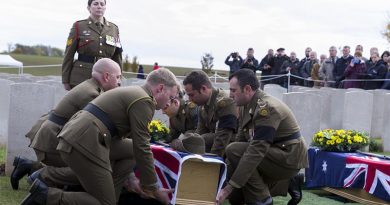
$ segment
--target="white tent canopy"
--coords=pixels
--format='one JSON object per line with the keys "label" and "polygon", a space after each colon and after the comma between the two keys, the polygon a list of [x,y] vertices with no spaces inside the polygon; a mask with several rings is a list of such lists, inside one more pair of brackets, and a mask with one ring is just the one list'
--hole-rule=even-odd
{"label": "white tent canopy", "polygon": [[19,61],[16,60],[9,55],[4,54],[0,54],[0,68],[5,67],[14,67],[19,69],[19,74],[22,74],[23,72],[23,63]]}

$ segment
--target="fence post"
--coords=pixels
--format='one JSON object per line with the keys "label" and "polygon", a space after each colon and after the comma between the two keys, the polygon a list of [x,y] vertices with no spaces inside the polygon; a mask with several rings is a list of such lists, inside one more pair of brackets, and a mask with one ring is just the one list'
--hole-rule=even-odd
{"label": "fence post", "polygon": [[290,89],[290,81],[291,73],[289,70],[287,74],[288,79],[287,86],[287,93],[289,93]]}

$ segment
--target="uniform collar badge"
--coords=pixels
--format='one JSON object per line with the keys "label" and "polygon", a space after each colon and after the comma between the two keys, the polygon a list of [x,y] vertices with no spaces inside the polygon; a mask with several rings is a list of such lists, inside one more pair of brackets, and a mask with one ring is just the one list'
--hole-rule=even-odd
{"label": "uniform collar badge", "polygon": [[265,117],[269,115],[269,112],[267,108],[263,107],[264,108],[260,108],[259,113],[261,116]]}

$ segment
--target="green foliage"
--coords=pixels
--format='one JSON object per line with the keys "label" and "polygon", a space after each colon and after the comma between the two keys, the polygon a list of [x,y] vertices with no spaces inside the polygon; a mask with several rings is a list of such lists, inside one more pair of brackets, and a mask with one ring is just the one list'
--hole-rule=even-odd
{"label": "green foliage", "polygon": [[371,139],[369,145],[369,151],[372,152],[383,152],[383,146],[380,138],[376,139]]}
{"label": "green foliage", "polygon": [[148,131],[151,137],[151,142],[164,141],[165,141],[168,139],[169,135],[169,128],[163,123],[159,120],[152,120],[148,125]]}
{"label": "green foliage", "polygon": [[0,165],[5,163],[6,147],[4,145],[0,145]]}
{"label": "green foliage", "polygon": [[342,151],[340,152],[349,151],[355,151],[369,144],[369,140],[367,134],[363,132],[359,132],[354,130],[342,130],[326,129],[318,132],[314,135],[312,145],[318,147],[319,147],[323,150],[330,151]]}
{"label": "green foliage", "polygon": [[64,55],[64,51],[61,49],[57,48],[53,48],[50,46],[40,45],[30,46],[19,44],[15,44],[14,46],[10,45],[8,46],[11,48],[13,48],[13,50],[9,52],[15,54],[24,54],[33,55],[46,56],[61,57]]}

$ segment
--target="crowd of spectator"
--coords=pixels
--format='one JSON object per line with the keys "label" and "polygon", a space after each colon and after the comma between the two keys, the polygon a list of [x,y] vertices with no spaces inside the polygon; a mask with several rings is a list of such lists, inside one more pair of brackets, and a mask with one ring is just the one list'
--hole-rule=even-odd
{"label": "crowd of spectator", "polygon": [[273,49],[269,49],[266,55],[259,62],[254,56],[254,49],[250,47],[247,51],[247,56],[243,59],[237,52],[231,53],[226,59],[224,63],[230,67],[230,75],[241,68],[247,68],[255,71],[261,71],[261,87],[269,83],[278,84],[284,87],[291,85],[298,85],[312,87],[320,87],[324,86],[338,88],[358,88],[370,90],[375,89],[390,89],[390,51],[385,51],[380,55],[378,49],[374,47],[370,49],[370,55],[368,59],[363,56],[363,46],[357,45],[352,57],[350,46],[343,46],[341,56],[337,55],[338,49],[334,46],[329,47],[329,57],[325,54],[321,54],[318,60],[317,53],[309,47],[305,49],[305,57],[299,61],[295,52],[291,52],[289,56],[285,54],[285,48],[278,48],[275,54]]}

